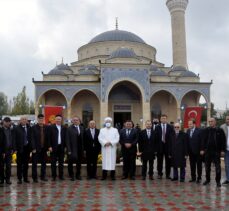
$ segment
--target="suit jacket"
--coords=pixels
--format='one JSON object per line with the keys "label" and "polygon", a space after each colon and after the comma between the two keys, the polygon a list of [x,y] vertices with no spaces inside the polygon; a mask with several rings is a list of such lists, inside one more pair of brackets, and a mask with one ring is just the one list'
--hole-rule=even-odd
{"label": "suit jacket", "polygon": [[175,133],[173,133],[171,142],[169,144],[169,155],[171,156],[172,166],[175,167],[185,167],[186,165],[186,161],[185,156],[188,156],[188,135],[185,133],[181,131],[180,131],[177,137]]}
{"label": "suit jacket", "polygon": [[[215,147],[215,152],[217,153],[224,152],[226,149],[226,138],[223,129],[216,127],[215,129],[215,133],[214,138],[216,149]],[[209,135],[212,128],[208,127],[203,130],[203,137],[201,143],[201,150],[207,152],[209,152]]]}
{"label": "suit jacket", "polygon": [[[130,133],[129,136],[127,136],[126,131],[126,129],[122,129],[120,132],[120,143],[122,147],[122,151],[123,155],[130,153],[135,153],[135,155],[137,151],[137,147],[136,147],[138,140],[138,133],[137,129],[133,128],[132,128]],[[125,143],[130,143],[132,146],[131,147],[127,149],[125,146]]]}
{"label": "suit jacket", "polygon": [[[42,148],[41,143],[41,130],[39,124],[34,125],[31,129],[31,144],[32,150],[36,150],[36,152],[40,152]],[[44,144],[43,148],[47,150],[48,148],[48,126],[44,125],[43,128],[44,140]]]}
{"label": "suit jacket", "polygon": [[4,131],[5,130],[3,126],[1,129],[0,127],[0,154],[3,153],[10,152],[8,151],[13,151],[15,143],[13,128],[12,130],[10,127],[9,131],[10,129],[10,140],[7,139]]}
{"label": "suit jacket", "polygon": [[[58,129],[55,124],[48,126],[48,148],[52,147],[53,152],[55,152],[57,150],[58,144],[58,133],[59,133]],[[64,151],[64,150],[66,146],[65,140],[66,136],[66,129],[65,127],[61,125],[61,147],[63,151]]]}
{"label": "suit jacket", "polygon": [[156,137],[158,145],[158,147],[157,152],[159,153],[163,153],[163,145],[165,144],[165,153],[168,153],[168,147],[170,146],[168,146],[172,139],[173,133],[174,135],[174,130],[172,126],[170,124],[166,124],[166,130],[165,139],[165,143],[163,143],[162,140],[162,129],[161,124],[158,124],[156,127],[155,131],[156,133]]}
{"label": "suit jacket", "polygon": [[196,127],[193,133],[191,138],[190,135],[191,130],[189,129],[187,130],[188,140],[188,150],[189,154],[201,155],[200,154],[201,140],[201,129],[197,128]]}
{"label": "suit jacket", "polygon": [[78,132],[78,129],[73,125],[72,125],[68,128],[67,129],[66,136],[66,140],[67,152],[72,154],[69,155],[70,159],[72,159],[76,160],[80,158],[82,154],[81,149],[82,151],[82,144],[80,136]]}
{"label": "suit jacket", "polygon": [[90,128],[89,128],[85,130],[84,135],[84,150],[88,153],[86,154],[95,153],[99,153],[101,150],[101,146],[98,140],[99,130],[100,129],[95,128],[95,131],[94,140],[91,133]]}
{"label": "suit jacket", "polygon": [[152,127],[150,138],[148,138],[147,131],[146,129],[142,130],[139,136],[139,140],[138,142],[139,148],[139,152],[141,152],[142,153],[141,158],[144,160],[151,160],[155,158],[155,154],[157,150],[157,148],[156,137],[155,132]]}
{"label": "suit jacket", "polygon": [[[18,153],[23,153],[24,149],[24,139],[25,133],[24,129],[20,123],[19,125],[14,128],[15,147],[15,151],[20,152]],[[28,125],[26,125],[27,131],[27,137],[28,145],[31,151],[31,127]]]}
{"label": "suit jacket", "polygon": [[226,124],[224,124],[220,126],[221,130],[222,128],[225,134],[226,138],[227,141],[227,139],[229,134],[228,133],[228,129]]}

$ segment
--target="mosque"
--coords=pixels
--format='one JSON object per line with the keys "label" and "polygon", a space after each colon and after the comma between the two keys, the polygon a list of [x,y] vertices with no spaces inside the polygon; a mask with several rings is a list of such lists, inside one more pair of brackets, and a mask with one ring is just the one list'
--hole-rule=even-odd
{"label": "mosque", "polygon": [[41,106],[49,105],[54,106],[64,106],[63,114],[65,121],[69,120],[75,115],[79,116],[86,126],[90,119],[94,119],[99,127],[101,126],[105,117],[109,116],[113,118],[115,124],[122,124],[124,120],[131,119],[142,126],[144,121],[155,117],[159,117],[163,113],[168,114],[168,120],[173,122],[182,120],[183,111],[186,107],[193,106],[198,106],[201,96],[205,99],[207,107],[207,116],[210,117],[210,90],[211,82],[200,82],[200,76],[189,70],[187,63],[186,48],[185,13],[188,4],[188,0],[167,0],[166,4],[171,15],[172,41],[173,63],[169,68],[156,59],[156,49],[152,46],[146,43],[144,39],[133,33],[128,31],[118,29],[118,25],[116,22],[116,29],[104,32],[92,38],[89,42],[78,49],[78,59],[69,65],[62,63],[58,65],[47,73],[42,73],[44,78],[40,81],[33,80],[35,87],[35,108],[36,114],[40,112]]}

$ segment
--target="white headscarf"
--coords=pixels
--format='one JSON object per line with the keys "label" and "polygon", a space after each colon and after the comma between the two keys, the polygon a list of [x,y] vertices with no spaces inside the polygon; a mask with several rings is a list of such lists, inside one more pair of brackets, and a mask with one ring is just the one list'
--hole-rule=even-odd
{"label": "white headscarf", "polygon": [[105,124],[107,121],[111,121],[112,122],[113,121],[111,117],[106,117],[104,120]]}

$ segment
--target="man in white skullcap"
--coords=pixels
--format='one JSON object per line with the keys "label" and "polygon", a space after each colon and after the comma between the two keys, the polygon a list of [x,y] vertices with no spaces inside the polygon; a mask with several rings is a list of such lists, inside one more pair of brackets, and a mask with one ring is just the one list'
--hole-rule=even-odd
{"label": "man in white skullcap", "polygon": [[116,155],[117,145],[119,142],[119,134],[117,129],[113,127],[112,126],[112,118],[108,117],[106,117],[104,121],[105,126],[106,127],[101,129],[98,138],[101,145],[102,151],[102,169],[103,171],[102,180],[105,180],[107,177],[107,171],[111,171],[111,179],[114,180],[115,180],[115,175]]}

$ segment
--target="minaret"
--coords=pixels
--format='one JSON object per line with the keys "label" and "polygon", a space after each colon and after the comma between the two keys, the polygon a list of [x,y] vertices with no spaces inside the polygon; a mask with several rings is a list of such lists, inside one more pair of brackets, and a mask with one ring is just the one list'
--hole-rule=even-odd
{"label": "minaret", "polygon": [[185,20],[185,11],[186,9],[188,4],[188,0],[167,0],[166,4],[169,10],[171,15],[172,33],[172,37],[173,57],[173,67],[175,67],[180,66],[186,68],[184,69],[188,69],[187,64],[186,42]]}

